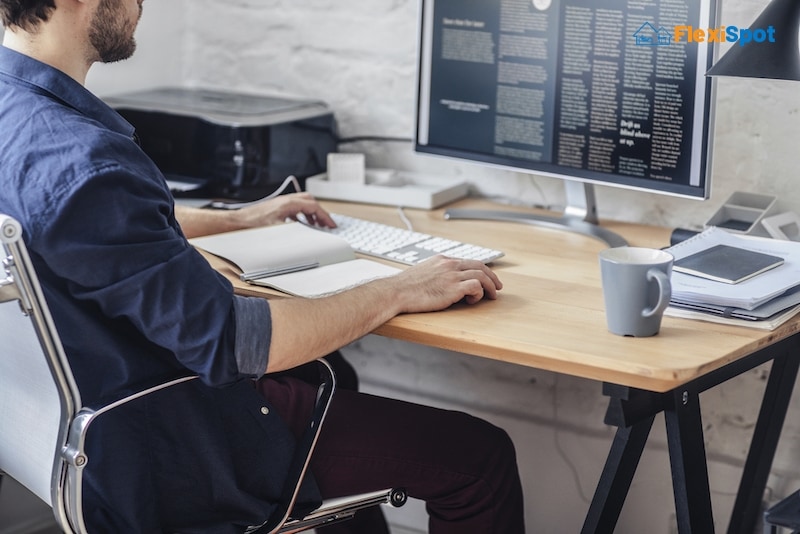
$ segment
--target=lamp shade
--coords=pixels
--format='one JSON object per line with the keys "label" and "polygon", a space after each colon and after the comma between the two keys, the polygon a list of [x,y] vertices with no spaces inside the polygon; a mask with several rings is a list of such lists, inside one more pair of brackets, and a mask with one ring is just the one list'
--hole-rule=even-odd
{"label": "lamp shade", "polygon": [[[729,76],[794,80],[800,81],[800,41],[798,37],[800,30],[800,0],[773,0],[750,27],[752,40],[741,39],[733,44],[726,54],[705,74],[709,76]],[[768,35],[774,36],[774,41],[762,38]]]}

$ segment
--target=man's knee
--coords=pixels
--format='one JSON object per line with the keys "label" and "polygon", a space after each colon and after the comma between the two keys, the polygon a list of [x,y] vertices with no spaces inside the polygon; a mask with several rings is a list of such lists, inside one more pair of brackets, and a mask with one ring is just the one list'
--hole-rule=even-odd
{"label": "man's knee", "polygon": [[474,434],[479,435],[488,448],[499,451],[508,452],[515,455],[515,450],[513,442],[508,433],[502,428],[497,426],[486,420],[478,418],[474,418],[479,429]]}

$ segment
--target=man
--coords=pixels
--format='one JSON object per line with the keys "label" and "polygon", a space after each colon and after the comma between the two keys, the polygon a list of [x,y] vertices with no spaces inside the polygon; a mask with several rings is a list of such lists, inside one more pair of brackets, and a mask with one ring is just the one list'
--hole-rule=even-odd
{"label": "man", "polygon": [[[127,59],[135,50],[134,32],[142,10],[142,0],[0,0],[0,14],[6,31],[0,53],[0,210],[21,221],[27,243],[86,405],[191,371],[200,379],[164,391],[126,410],[125,416],[102,421],[89,444],[90,461],[85,473],[85,504],[88,526],[94,532],[239,532],[268,518],[281,489],[296,434],[305,422],[316,389],[301,380],[271,373],[293,369],[348,344],[399,313],[441,310],[460,300],[474,305],[483,298],[495,298],[502,283],[481,263],[439,257],[395,275],[324,299],[255,299],[235,296],[230,285],[186,242],[186,236],[275,222],[302,213],[319,225],[332,225],[329,215],[308,195],[293,195],[234,213],[176,209],[160,172],[135,144],[132,127],[82,86],[92,63]],[[513,446],[505,432],[470,416],[340,390],[332,406],[301,500],[311,506],[318,499],[399,485],[427,503],[431,533],[524,533],[521,490]],[[360,532],[385,532],[385,525],[362,526]]]}

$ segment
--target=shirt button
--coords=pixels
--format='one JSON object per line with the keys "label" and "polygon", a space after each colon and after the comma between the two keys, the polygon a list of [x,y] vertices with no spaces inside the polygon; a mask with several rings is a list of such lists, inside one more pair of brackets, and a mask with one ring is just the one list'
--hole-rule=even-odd
{"label": "shirt button", "polygon": [[268,415],[269,413],[269,408],[265,406],[262,406],[260,410],[263,415]]}

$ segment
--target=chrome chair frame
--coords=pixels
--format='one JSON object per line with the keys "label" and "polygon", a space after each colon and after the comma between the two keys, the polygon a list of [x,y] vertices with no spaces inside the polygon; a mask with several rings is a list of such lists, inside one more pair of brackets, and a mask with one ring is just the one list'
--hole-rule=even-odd
{"label": "chrome chair frame", "polygon": [[[84,406],[25,245],[20,224],[11,217],[0,214],[0,241],[4,255],[0,284],[0,338],[4,348],[0,356],[0,482],[4,473],[16,480],[51,507],[58,526],[67,534],[85,534],[87,530],[83,519],[82,474],[89,461],[85,448],[86,437],[91,425],[98,418],[120,406],[160,390],[195,379],[189,376],[156,385],[99,407]],[[324,502],[321,507],[302,518],[291,518],[291,512],[307,469],[336,386],[335,376],[329,364],[322,359],[319,361],[322,378],[313,415],[305,433],[300,440],[278,510],[264,524],[247,528],[247,533],[295,533],[349,519],[360,509],[385,503],[401,507],[406,501],[405,490],[393,488]]]}

